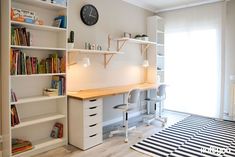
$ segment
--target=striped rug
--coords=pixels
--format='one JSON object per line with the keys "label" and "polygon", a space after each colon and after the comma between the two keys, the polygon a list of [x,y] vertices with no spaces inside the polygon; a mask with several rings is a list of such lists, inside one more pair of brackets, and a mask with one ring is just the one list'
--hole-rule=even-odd
{"label": "striped rug", "polygon": [[151,136],[130,147],[133,149],[148,155],[156,157],[235,157],[235,123],[230,121],[219,121],[214,119],[196,116],[189,116],[181,121],[165,129],[158,133]]}

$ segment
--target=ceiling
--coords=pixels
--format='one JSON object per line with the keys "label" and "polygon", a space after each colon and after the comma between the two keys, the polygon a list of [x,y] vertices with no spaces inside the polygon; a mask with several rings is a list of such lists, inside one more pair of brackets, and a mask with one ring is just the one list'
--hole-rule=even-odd
{"label": "ceiling", "polygon": [[158,13],[156,12],[161,12],[170,10],[174,10],[176,9],[190,7],[205,4],[221,1],[223,0],[122,0],[129,3],[130,3],[139,7],[144,8],[146,9]]}

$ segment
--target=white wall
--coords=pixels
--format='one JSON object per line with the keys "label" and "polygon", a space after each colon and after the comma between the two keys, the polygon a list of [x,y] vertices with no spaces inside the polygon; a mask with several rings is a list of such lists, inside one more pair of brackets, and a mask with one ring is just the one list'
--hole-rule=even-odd
{"label": "white wall", "polygon": [[232,101],[232,96],[231,87],[232,83],[235,83],[235,81],[231,81],[230,79],[230,75],[235,75],[235,43],[234,45],[235,37],[235,2],[234,0],[227,2],[227,9],[226,36],[226,44],[225,63],[225,109],[225,113],[230,113],[230,116],[234,115],[233,116],[235,119],[235,106]]}
{"label": "white wall", "polygon": [[[146,26],[147,17],[154,15],[152,13],[119,0],[85,0],[81,1],[75,0],[70,0],[69,9],[69,30],[75,31],[75,48],[84,48],[85,42],[96,43],[101,45],[103,49],[107,49],[108,44],[107,41],[108,34],[114,37],[121,37],[124,32],[129,32],[133,35],[146,33],[147,25]],[[135,44],[128,44],[121,50],[126,53],[122,55],[115,55],[105,70],[103,64],[103,55],[78,55],[79,59],[85,57],[89,57],[91,60],[91,67],[85,68],[80,65],[74,65],[69,67],[68,76],[68,91],[75,91],[93,88],[97,88],[133,84],[144,82],[144,69],[141,65],[143,60],[143,55],[141,57],[140,46]],[[87,26],[83,24],[80,18],[80,10],[83,5],[88,3],[93,4],[98,9],[99,15],[99,20],[97,24],[93,26]],[[104,121],[111,120],[118,117],[115,113],[110,112],[112,106],[122,102],[122,96],[112,96],[114,97],[109,97],[104,100]],[[116,43],[112,41],[112,48],[116,50]]]}

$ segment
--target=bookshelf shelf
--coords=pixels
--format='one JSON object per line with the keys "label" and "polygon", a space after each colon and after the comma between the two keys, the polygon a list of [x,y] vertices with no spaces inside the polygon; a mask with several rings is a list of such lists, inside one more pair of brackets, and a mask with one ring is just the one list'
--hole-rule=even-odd
{"label": "bookshelf shelf", "polygon": [[17,104],[31,103],[34,102],[45,101],[57,99],[66,98],[66,96],[40,96],[36,97],[24,98],[18,100],[17,102],[13,102],[9,103],[12,104],[10,105]]}
{"label": "bookshelf shelf", "polygon": [[2,135],[0,135],[0,143],[2,143]]}
{"label": "bookshelf shelf", "polygon": [[60,114],[44,114],[46,115],[34,116],[29,118],[21,119],[20,120],[20,124],[16,125],[13,127],[11,127],[12,130],[24,127],[33,125],[47,122],[60,119],[64,118],[67,116]]}
{"label": "bookshelf shelf", "polygon": [[65,73],[49,73],[45,74],[38,74],[24,75],[11,75],[11,78],[15,78],[30,77],[42,77],[57,76],[64,76],[67,74]]}
{"label": "bookshelf shelf", "polygon": [[31,156],[32,155],[37,154],[34,152],[36,152],[41,149],[48,149],[48,147],[57,146],[57,145],[61,145],[61,146],[66,144],[66,139],[63,138],[61,139],[45,138],[46,139],[36,140],[38,141],[33,141],[32,143],[34,147],[33,149],[20,154],[14,155],[13,157]]}
{"label": "bookshelf shelf", "polygon": [[61,51],[66,51],[66,48],[58,48],[46,47],[32,46],[23,46],[15,45],[11,45],[11,48],[23,49],[38,50],[46,50]]}
{"label": "bookshelf shelf", "polygon": [[66,9],[68,8],[65,6],[60,5],[56,4],[54,4],[38,0],[13,0],[13,2],[21,3],[30,5],[39,7],[44,9],[57,10],[55,11]]}
{"label": "bookshelf shelf", "polygon": [[13,21],[11,21],[11,24],[14,25],[19,25],[29,28],[29,29],[38,30],[52,31],[57,32],[66,32],[66,29],[62,28],[55,27],[51,26],[41,25],[31,24],[23,22]]}

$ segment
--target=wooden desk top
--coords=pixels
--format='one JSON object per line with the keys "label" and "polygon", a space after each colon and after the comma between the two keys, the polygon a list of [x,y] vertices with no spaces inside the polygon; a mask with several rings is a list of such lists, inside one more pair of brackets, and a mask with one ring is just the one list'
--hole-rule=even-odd
{"label": "wooden desk top", "polygon": [[120,94],[129,92],[132,89],[137,88],[143,90],[151,89],[152,88],[156,88],[157,86],[156,84],[144,83],[142,84],[137,84],[124,86],[120,86],[104,88],[95,89],[83,90],[76,92],[68,92],[68,96],[74,98],[82,100],[87,99],[95,98],[99,97],[103,97],[107,96]]}

